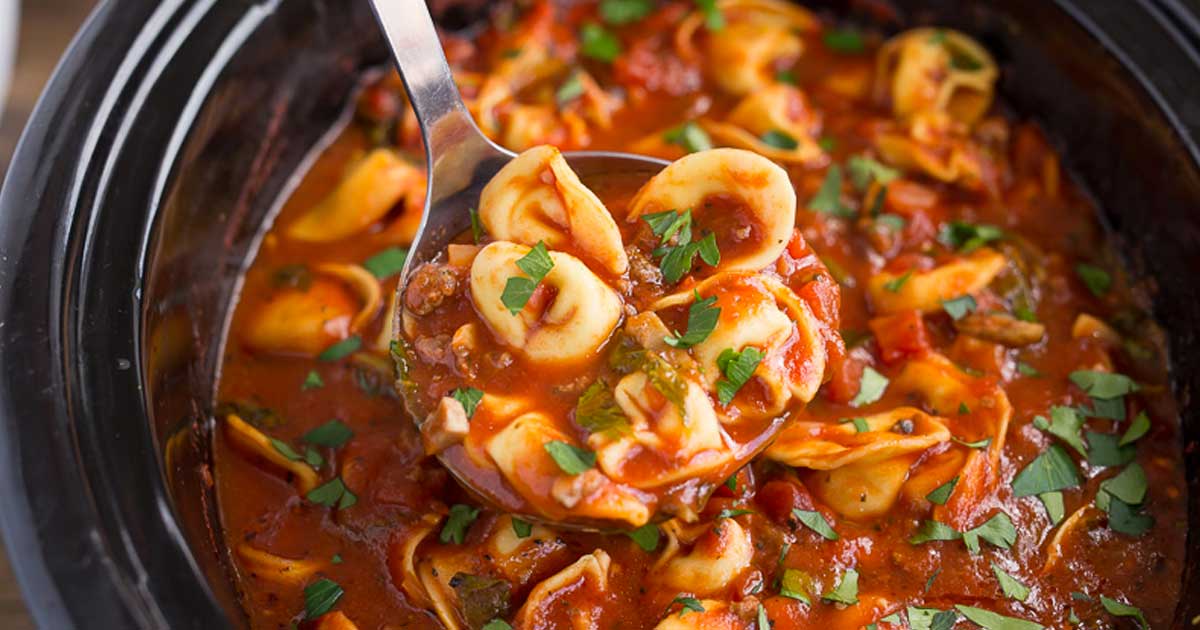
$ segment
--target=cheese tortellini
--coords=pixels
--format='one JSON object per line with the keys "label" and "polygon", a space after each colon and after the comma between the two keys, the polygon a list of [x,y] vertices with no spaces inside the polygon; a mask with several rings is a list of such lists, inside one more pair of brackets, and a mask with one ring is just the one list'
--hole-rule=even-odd
{"label": "cheese tortellini", "polygon": [[963,123],[973,124],[988,110],[994,97],[994,86],[998,73],[996,63],[988,50],[970,37],[956,30],[937,28],[918,28],[903,32],[885,43],[878,54],[877,93],[889,96],[894,114],[903,119],[919,113],[937,111]]}
{"label": "cheese tortellini", "polygon": [[480,198],[479,217],[484,229],[494,238],[532,247],[540,241],[553,250],[572,252],[602,273],[618,276],[627,270],[628,264],[620,233],[611,215],[596,195],[581,182],[557,149],[543,145],[527,150],[510,162],[484,187]]}
{"label": "cheese tortellini", "polygon": [[934,312],[941,309],[943,301],[977,293],[989,285],[1006,266],[1007,260],[1005,256],[990,248],[981,248],[965,257],[940,265],[929,270],[912,270],[902,273],[880,272],[871,277],[868,284],[868,290],[875,307],[880,313],[884,314],[916,309],[925,312]]}
{"label": "cheese tortellini", "polygon": [[[804,93],[794,86],[783,84],[773,84],[747,95],[722,121],[705,120],[702,125],[718,143],[746,149],[780,162],[817,166],[827,161],[827,156],[815,140],[820,128],[819,119],[808,103]],[[769,134],[778,134],[796,144],[793,148],[775,146],[762,140]]]}
{"label": "cheese tortellini", "polygon": [[508,346],[535,362],[566,362],[588,358],[609,336],[622,316],[622,302],[618,294],[575,257],[562,252],[549,252],[554,265],[541,283],[555,294],[536,300],[532,296],[525,307],[515,314],[509,311],[502,298],[509,279],[522,273],[516,262],[529,253],[531,248],[504,241],[497,241],[483,248],[474,259],[470,273],[470,289],[474,305],[492,332]]}
{"label": "cheese tortellini", "polygon": [[372,151],[352,167],[329,195],[288,226],[285,233],[290,238],[301,241],[317,243],[336,241],[359,233],[384,218],[402,199],[406,205],[402,220],[408,221],[414,231],[425,201],[425,176],[422,171],[403,159],[392,150],[380,148]]}
{"label": "cheese tortellini", "polygon": [[[705,50],[706,62],[712,79],[720,88],[733,95],[746,95],[774,83],[776,64],[796,59],[804,52],[804,44],[800,35],[818,30],[819,25],[815,17],[807,10],[788,2],[777,0],[719,0],[716,4],[726,22],[723,28],[706,32]],[[705,19],[704,13],[697,11],[681,24],[676,35],[677,47],[685,58],[692,56],[692,41]]]}
{"label": "cheese tortellini", "polygon": [[316,356],[332,344],[362,330],[378,313],[382,304],[382,291],[379,281],[367,270],[357,265],[333,263],[322,263],[311,268],[301,267],[285,270],[298,278],[291,287],[281,287],[250,314],[251,319],[244,328],[243,341],[254,350],[271,353]]}
{"label": "cheese tortellini", "polygon": [[693,153],[672,163],[643,186],[630,204],[628,221],[636,222],[646,215],[674,209],[690,209],[698,227],[712,229],[721,252],[719,271],[758,271],[775,261],[783,252],[795,226],[796,195],[786,171],[766,158],[749,151],[725,148]]}
{"label": "cheese tortellini", "polygon": [[[733,399],[740,415],[773,416],[778,414],[795,399],[805,403],[812,399],[822,381],[826,362],[825,348],[817,319],[807,304],[799,299],[792,290],[768,276],[739,272],[729,272],[715,275],[699,283],[691,291],[664,298],[653,305],[655,311],[693,303],[696,298],[716,298],[716,306],[722,310],[712,333],[692,350],[710,387],[715,385],[722,373],[717,362],[725,349],[755,347],[766,355],[755,369],[754,376],[762,391],[752,402],[744,396]],[[726,422],[734,420],[727,415]]]}

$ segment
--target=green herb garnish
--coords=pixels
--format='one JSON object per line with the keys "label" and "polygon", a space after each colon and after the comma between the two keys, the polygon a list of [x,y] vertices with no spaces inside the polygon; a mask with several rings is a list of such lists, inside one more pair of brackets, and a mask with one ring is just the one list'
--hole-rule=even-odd
{"label": "green herb garnish", "polygon": [[471,419],[476,411],[481,401],[484,394],[481,390],[470,387],[464,388],[457,388],[451,392],[451,397],[462,405],[467,418]]}
{"label": "green herb garnish", "polygon": [[842,203],[841,198],[843,177],[841,167],[835,164],[829,167],[822,184],[813,198],[809,201],[808,206],[813,211],[844,218],[851,218],[856,214],[853,210]]}
{"label": "green herb garnish", "polygon": [[793,137],[785,132],[773,128],[760,136],[761,141],[765,144],[772,147],[784,150],[795,150],[799,145],[798,141]]}
{"label": "green herb garnish", "polygon": [[957,475],[949,481],[943,484],[926,495],[926,499],[937,505],[944,505],[951,495],[959,480]]}
{"label": "green herb garnish", "polygon": [[508,279],[500,300],[511,314],[515,315],[521,311],[528,302],[537,286],[553,268],[554,263],[543,241],[539,241],[526,255],[516,261],[516,264],[528,277],[515,276]]}
{"label": "green herb garnish", "polygon": [[639,21],[651,13],[654,7],[652,0],[602,0],[599,4],[598,8],[600,16],[606,23],[614,25],[622,25]]}
{"label": "green herb garnish", "polygon": [[1032,461],[1015,476],[1012,482],[1012,487],[1016,497],[1032,496],[1078,486],[1080,482],[1078,470],[1069,455],[1061,446],[1054,444]]}
{"label": "green herb garnish", "polygon": [[625,534],[644,551],[648,553],[654,552],[657,548],[660,537],[660,531],[657,525],[650,523],[646,524]]}
{"label": "green herb garnish", "polygon": [[327,578],[321,578],[306,586],[303,591],[305,606],[305,619],[312,620],[321,616],[333,609],[337,602],[344,594],[342,587],[335,582]]}
{"label": "green herb garnish", "polygon": [[480,508],[464,504],[454,504],[450,509],[446,521],[439,534],[439,541],[443,544],[462,544],[465,539],[466,532],[480,514]]}
{"label": "green herb garnish", "polygon": [[1079,263],[1075,269],[1077,274],[1081,280],[1092,294],[1098,297],[1102,297],[1111,289],[1112,283],[1111,275],[1105,270],[1099,267],[1085,263]]}
{"label": "green herb garnish", "polygon": [[694,301],[689,307],[686,332],[682,335],[677,331],[671,336],[666,337],[664,341],[672,347],[684,349],[689,348],[705,340],[715,328],[721,312],[721,308],[713,306],[717,300],[716,295],[701,299],[698,291],[694,290]]}
{"label": "green herb garnish", "polygon": [[335,477],[334,479],[311,490],[305,495],[308,500],[316,504],[331,508],[344,509],[351,507],[357,503],[357,498],[344,484],[340,477]]}
{"label": "green herb garnish", "polygon": [[609,432],[619,434],[628,432],[630,427],[628,419],[618,405],[605,379],[599,379],[587,387],[577,401],[575,411],[575,422],[590,433],[600,433]]}
{"label": "green herb garnish", "polygon": [[889,383],[888,379],[870,366],[866,366],[863,371],[858,392],[849,403],[852,407],[860,407],[874,403],[881,399]]}
{"label": "green herb garnish", "polygon": [[362,344],[361,338],[357,335],[353,335],[330,346],[318,355],[317,359],[324,362],[332,362],[340,360],[359,350]]}
{"label": "green herb garnish", "polygon": [[566,442],[556,440],[545,443],[544,448],[563,472],[572,476],[580,474],[591,468],[595,465],[596,457],[595,453],[575,446]]}
{"label": "green herb garnish", "polygon": [[332,419],[309,431],[301,439],[307,443],[330,448],[340,448],[353,437],[354,433],[350,428],[338,419]]}
{"label": "green herb garnish", "polygon": [[943,309],[955,320],[961,319],[970,313],[976,310],[977,304],[974,298],[970,295],[964,295],[953,299],[942,301]]}
{"label": "green herb garnish", "polygon": [[823,514],[819,512],[794,508],[792,512],[796,519],[810,529],[828,540],[838,540],[839,536],[825,518]]}
{"label": "green herb garnish", "polygon": [[822,600],[829,602],[851,605],[858,603],[858,583],[859,575],[856,569],[851,568],[846,570],[836,587],[831,591],[822,596]]}
{"label": "green herb garnish", "polygon": [[580,53],[585,56],[602,62],[609,63],[613,62],[622,53],[622,46],[620,40],[612,33],[599,24],[590,22],[583,25],[580,31]]}
{"label": "green herb garnish", "polygon": [[392,246],[381,251],[366,260],[363,265],[372,275],[381,280],[388,278],[398,273],[402,270],[408,255],[408,249]]}
{"label": "green herb garnish", "polygon": [[729,348],[722,351],[718,357],[717,364],[724,377],[716,382],[718,397],[722,405],[729,405],[737,393],[751,377],[765,355],[756,348],[748,346],[739,352]]}

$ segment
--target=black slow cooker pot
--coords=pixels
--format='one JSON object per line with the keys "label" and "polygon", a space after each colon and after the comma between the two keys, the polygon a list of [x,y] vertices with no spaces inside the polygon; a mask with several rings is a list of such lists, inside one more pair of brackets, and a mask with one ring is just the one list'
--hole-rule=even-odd
{"label": "black slow cooker pot", "polygon": [[[99,6],[58,68],[22,138],[0,197],[0,520],[12,562],[33,614],[43,628],[214,628],[245,625],[228,573],[209,468],[210,411],[231,297],[267,223],[300,173],[347,111],[362,72],[387,61],[365,3],[340,0],[164,0],[160,3],[111,1]],[[1200,434],[1200,335],[1200,28],[1200,9],[1162,0],[1006,0],[1002,2],[919,0],[899,3],[905,24],[938,22],[978,35],[1003,64],[1001,92],[1019,114],[1041,120],[1065,154],[1065,164],[1098,201],[1135,276],[1147,282],[1157,317],[1169,333],[1171,362],[1188,452]],[[1200,610],[1200,539],[1189,535],[1187,570],[1175,627],[1187,627]],[[1189,456],[1190,522],[1200,529],[1200,466]],[[459,2],[437,17],[445,27],[460,28],[471,22],[470,5]],[[856,2],[833,3],[830,10],[853,15]]]}

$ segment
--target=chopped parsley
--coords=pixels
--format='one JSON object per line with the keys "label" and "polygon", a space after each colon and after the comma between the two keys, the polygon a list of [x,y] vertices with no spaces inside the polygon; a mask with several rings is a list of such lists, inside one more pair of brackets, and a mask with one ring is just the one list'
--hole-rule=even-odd
{"label": "chopped parsley", "polygon": [[512,626],[504,620],[499,618],[496,618],[489,621],[482,626],[481,630],[512,630]]}
{"label": "chopped parsley", "polygon": [[516,276],[508,278],[506,285],[501,296],[502,303],[512,315],[516,315],[525,307],[538,285],[553,268],[554,263],[548,252],[544,241],[539,241],[528,253],[516,261],[518,268],[525,273],[528,277]]}
{"label": "chopped parsley", "polygon": [[822,601],[852,605],[858,603],[858,581],[859,575],[856,569],[851,568],[846,570],[835,588],[822,596]]}
{"label": "chopped parsley", "polygon": [[575,446],[566,442],[555,440],[544,444],[544,448],[563,472],[572,476],[580,474],[591,468],[595,465],[596,457],[595,453]]}
{"label": "chopped parsley", "polygon": [[1133,420],[1118,442],[1118,446],[1126,446],[1132,444],[1148,433],[1151,425],[1150,420],[1145,411],[1141,411]]}
{"label": "chopped parsley", "polygon": [[720,511],[716,516],[714,520],[718,520],[734,518],[738,516],[753,514],[755,514],[754,510],[745,509],[731,509],[727,508]]}
{"label": "chopped parsley", "polygon": [[469,214],[473,239],[475,244],[479,244],[485,235],[486,234],[484,229],[477,209],[473,207],[469,208]]}
{"label": "chopped parsley", "polygon": [[1065,515],[1065,509],[1063,495],[1061,491],[1055,491],[1038,494],[1037,495],[1043,506],[1052,525],[1057,525],[1062,521]]}
{"label": "chopped parsley", "polygon": [[561,106],[566,104],[580,97],[584,91],[581,72],[575,71],[561,85],[557,90],[555,94],[556,102]]}
{"label": "chopped parsley", "polygon": [[826,519],[823,514],[817,511],[805,510],[795,508],[791,511],[797,520],[811,530],[828,540],[838,540],[839,536]]}
{"label": "chopped parsley", "polygon": [[939,233],[938,240],[948,247],[965,254],[974,251],[987,244],[1004,238],[1005,234],[999,227],[983,224],[974,224],[958,221],[953,221],[944,225]]}
{"label": "chopped parsley", "polygon": [[287,443],[277,439],[268,437],[268,440],[274,450],[290,461],[300,461],[303,457],[298,453]]}
{"label": "chopped parsley", "polygon": [[467,418],[471,419],[481,401],[484,394],[481,390],[470,387],[464,388],[457,388],[451,392],[451,397],[462,405]]}
{"label": "chopped parsley", "polygon": [[1005,512],[1001,511],[982,524],[970,530],[962,532],[963,540],[971,554],[977,554],[980,550],[979,539],[1000,548],[1007,549],[1016,541],[1017,533],[1011,519]]}
{"label": "chopped parsley", "polygon": [[957,540],[962,537],[961,533],[950,526],[935,520],[927,519],[921,525],[908,542],[913,545],[918,545],[933,541],[942,541]]}
{"label": "chopped parsley", "polygon": [[809,201],[808,206],[813,211],[844,218],[851,218],[856,214],[853,210],[842,203],[841,198],[843,177],[841,167],[835,164],[829,167],[822,184],[813,198]]}
{"label": "chopped parsley", "polygon": [[1050,408],[1050,421],[1042,416],[1036,416],[1033,421],[1034,426],[1058,437],[1073,448],[1082,456],[1087,456],[1087,448],[1080,435],[1084,422],[1083,416],[1074,408],[1062,406],[1055,406]]}
{"label": "chopped parsley", "polygon": [[896,179],[900,176],[900,172],[866,156],[857,155],[850,158],[847,162],[847,169],[852,183],[859,191],[865,191],[872,181],[885,185]]}
{"label": "chopped parsley", "polygon": [[653,0],[602,0],[599,4],[598,8],[600,16],[606,23],[614,25],[622,25],[636,22],[644,18],[652,12],[654,5]]}
{"label": "chopped parsley", "polygon": [[1074,462],[1061,446],[1054,444],[1032,461],[1015,476],[1012,482],[1013,494],[1018,497],[1032,496],[1078,486],[1080,482],[1080,477]]}
{"label": "chopped parsley", "polygon": [[1023,361],[1018,361],[1016,364],[1016,369],[1021,375],[1029,377],[1041,377],[1041,372],[1029,364]]}
{"label": "chopped parsley", "polygon": [[772,129],[761,135],[760,140],[767,145],[778,149],[787,150],[795,150],[799,145],[798,141],[793,137],[785,132],[776,129]]}
{"label": "chopped parsley", "polygon": [[323,388],[325,384],[320,374],[315,370],[310,370],[301,386],[301,390],[304,391]]}
{"label": "chopped parsley", "polygon": [[721,30],[725,25],[725,18],[717,4],[717,0],[694,0],[697,7],[705,16],[705,25],[708,30],[713,31]]}
{"label": "chopped parsley", "polygon": [[1100,600],[1102,605],[1107,612],[1114,616],[1121,617],[1130,617],[1136,620],[1140,628],[1147,629],[1151,627],[1140,609],[1111,598],[1101,595]]}
{"label": "chopped parsley", "polygon": [[324,362],[331,362],[338,361],[346,357],[359,350],[362,344],[361,338],[357,335],[353,335],[342,340],[328,347],[318,355],[317,359]]}
{"label": "chopped parsley", "polygon": [[926,495],[926,499],[937,505],[944,505],[951,495],[960,478],[956,476],[949,481],[943,484]]}
{"label": "chopped parsley", "polygon": [[613,395],[604,379],[599,379],[587,387],[577,401],[575,409],[575,422],[590,433],[605,433],[620,434],[627,433],[630,427],[628,419],[617,404]]}
{"label": "chopped parsley", "polygon": [[965,295],[949,300],[945,300],[941,302],[944,310],[955,320],[961,319],[970,313],[975,311],[977,307],[976,300],[970,295]]}
{"label": "chopped parsley", "polygon": [[439,535],[439,541],[443,544],[461,544],[465,541],[466,532],[478,517],[480,513],[480,508],[464,504],[454,504],[450,509],[445,522]]}
{"label": "chopped parsley", "polygon": [[[942,609],[908,606],[906,612],[908,619],[908,629],[913,630],[951,630],[957,621],[957,613],[952,610],[940,610]],[[890,621],[886,618],[881,620],[901,626],[902,622],[897,613],[895,621]]]}
{"label": "chopped parsley", "polygon": [[844,418],[839,421],[841,423],[852,423],[857,433],[870,432],[870,426],[867,420],[862,417],[854,417],[852,418]]}
{"label": "chopped parsley", "polygon": [[678,616],[682,617],[689,612],[704,612],[705,610],[699,600],[693,597],[677,596],[671,603],[669,607],[679,604],[681,608]]}
{"label": "chopped parsley", "polygon": [[765,355],[756,348],[748,346],[739,352],[728,348],[722,351],[718,357],[717,364],[724,377],[716,382],[718,397],[722,405],[729,405],[737,393],[749,380]]}
{"label": "chopped parsley", "polygon": [[660,531],[657,525],[652,523],[648,523],[638,528],[627,532],[626,535],[645,552],[649,553],[653,552],[657,549],[660,537]]}
{"label": "chopped parsley", "polygon": [[1077,370],[1070,374],[1068,379],[1083,390],[1091,397],[1097,399],[1114,399],[1124,395],[1132,393],[1138,390],[1137,384],[1130,378],[1121,374],[1092,370]]}
{"label": "chopped parsley", "polygon": [[[707,265],[714,266],[720,263],[720,254],[714,234],[709,234],[699,241],[692,242],[692,218],[690,209],[680,213],[674,210],[669,210],[642,216],[655,235],[660,237],[660,246],[653,251],[652,255],[661,256],[660,266],[665,282],[675,283],[692,269],[697,253]],[[675,238],[675,245],[667,245],[671,238]]]}
{"label": "chopped parsley", "polygon": [[858,392],[849,403],[851,407],[860,407],[874,403],[881,399],[889,383],[888,379],[870,366],[866,366],[863,371]]}
{"label": "chopped parsley", "polygon": [[319,617],[333,609],[337,602],[344,594],[344,590],[339,584],[327,578],[321,578],[306,586],[303,591],[305,607],[305,619],[311,620]]}
{"label": "chopped parsley", "polygon": [[691,347],[704,341],[715,328],[721,312],[721,308],[713,306],[717,300],[716,295],[701,299],[698,291],[693,290],[695,300],[689,307],[686,333],[681,335],[677,331],[671,336],[666,337],[664,341],[670,346],[683,349]]}
{"label": "chopped parsley", "polygon": [[992,562],[991,567],[992,571],[999,583],[1002,591],[1005,596],[1016,601],[1025,602],[1030,593],[1029,587],[1001,569],[996,563]]}
{"label": "chopped parsley", "polygon": [[714,145],[711,139],[705,130],[693,121],[689,121],[680,126],[665,132],[664,139],[668,143],[680,146],[689,153],[693,153],[712,149]]}
{"label": "chopped parsley", "polygon": [[1132,461],[1136,456],[1136,447],[1132,445],[1119,446],[1119,435],[1087,431],[1087,437],[1090,447],[1087,457],[1088,463],[1096,466],[1107,467],[1124,465]]}
{"label": "chopped parsley", "polygon": [[332,419],[304,434],[302,440],[307,443],[332,448],[340,448],[353,437],[354,433],[350,428],[338,419]]}
{"label": "chopped parsley", "polygon": [[[793,72],[789,70],[783,70],[776,73],[775,78],[777,82],[793,86],[798,84],[797,78]],[[823,144],[821,148],[825,148]]]}
{"label": "chopped parsley", "polygon": [[529,522],[512,516],[511,521],[512,530],[517,537],[521,539],[528,538],[532,532],[532,524]]}
{"label": "chopped parsley", "polygon": [[856,30],[844,28],[842,29],[831,29],[826,31],[823,35],[823,41],[826,47],[836,52],[844,54],[857,54],[862,53],[865,49],[865,43],[862,34]]}
{"label": "chopped parsley", "polygon": [[612,63],[622,52],[621,42],[616,36],[601,25],[593,22],[589,22],[583,25],[580,31],[580,53],[586,57],[606,63]]}
{"label": "chopped parsley", "polygon": [[1098,297],[1102,297],[1111,289],[1112,283],[1111,275],[1105,270],[1099,267],[1085,263],[1079,263],[1075,269],[1077,274],[1081,280],[1092,294]]}
{"label": "chopped parsley", "polygon": [[408,250],[397,246],[392,246],[381,251],[366,260],[363,265],[372,275],[381,280],[388,278],[400,272],[403,268],[408,255]]}
{"label": "chopped parsley", "polygon": [[1043,630],[1043,626],[1033,622],[1003,615],[980,608],[963,605],[954,606],[964,617],[987,630]]}
{"label": "chopped parsley", "polygon": [[780,579],[780,595],[792,599],[811,605],[811,602],[806,585],[810,583],[811,579],[807,574],[802,571],[794,569],[786,569],[783,573]]}
{"label": "chopped parsley", "polygon": [[305,495],[308,500],[316,504],[331,508],[344,509],[351,507],[357,503],[357,498],[345,485],[340,477],[335,477],[334,479],[311,490]]}
{"label": "chopped parsley", "polygon": [[889,292],[894,293],[898,293],[911,277],[914,271],[910,270],[903,274],[888,281],[883,284],[883,288]]}
{"label": "chopped parsley", "polygon": [[974,449],[983,449],[988,447],[991,443],[991,438],[985,438],[974,441],[967,441],[952,435],[951,440],[966,447]]}

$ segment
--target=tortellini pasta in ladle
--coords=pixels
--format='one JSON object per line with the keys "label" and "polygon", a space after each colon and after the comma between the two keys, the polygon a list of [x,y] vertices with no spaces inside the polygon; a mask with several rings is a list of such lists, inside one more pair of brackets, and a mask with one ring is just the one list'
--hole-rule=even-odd
{"label": "tortellini pasta in ladle", "polygon": [[[439,456],[465,485],[509,513],[564,524],[636,527],[669,514],[695,521],[713,488],[767,446],[791,414],[813,398],[827,374],[826,330],[836,326],[836,305],[818,314],[800,297],[819,274],[795,271],[802,265],[777,264],[795,239],[796,196],[786,172],[768,159],[745,150],[725,148],[694,153],[667,166],[638,189],[618,178],[603,182],[604,200],[580,180],[555,148],[541,146],[527,150],[503,168],[484,189],[478,210],[483,234],[452,244],[445,257],[417,269],[405,292],[400,342],[395,351],[401,366],[400,390],[420,426],[427,453]],[[681,576],[699,572],[679,558]],[[742,544],[731,521],[729,545]]]}

